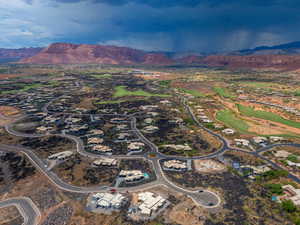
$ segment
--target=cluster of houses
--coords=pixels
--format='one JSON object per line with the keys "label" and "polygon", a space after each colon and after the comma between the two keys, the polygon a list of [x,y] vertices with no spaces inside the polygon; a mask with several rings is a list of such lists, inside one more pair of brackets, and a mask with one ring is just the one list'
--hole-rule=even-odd
{"label": "cluster of houses", "polygon": [[300,111],[295,108],[286,106],[273,103],[267,102],[261,102],[254,100],[250,100],[250,102],[257,103],[257,104],[261,104],[273,107],[279,108],[289,113],[293,114],[297,116],[300,116]]}
{"label": "cluster of houses", "polygon": [[201,122],[206,123],[210,123],[214,122],[210,119],[209,118],[204,112],[205,111],[202,107],[198,105],[199,106],[195,106],[196,113],[198,118],[199,118]]}
{"label": "cluster of houses", "polygon": [[286,167],[287,166],[294,168],[300,168],[300,156],[295,154],[293,154],[287,151],[283,150],[281,150],[273,152],[274,156],[278,159],[286,163]]}
{"label": "cluster of houses", "polygon": [[46,104],[48,102],[55,98],[55,94],[51,91],[47,92],[45,87],[45,89],[43,90],[34,90],[31,92],[19,92],[7,94],[6,95],[1,97],[0,101],[0,105],[3,105],[15,107],[22,110],[24,114],[25,113],[29,115],[33,115],[38,113],[42,113],[42,106]]}
{"label": "cluster of houses", "polygon": [[272,168],[267,165],[261,165],[257,166],[251,165],[241,165],[240,168],[240,172],[245,176],[251,179],[255,179],[255,176],[261,175],[262,174],[271,170],[271,169]]}
{"label": "cluster of houses", "polygon": [[[53,100],[61,95],[66,94],[66,95],[74,93],[76,91],[76,87],[75,82],[66,78],[65,80],[64,78],[59,81],[61,85],[53,86],[51,82],[40,81],[35,83],[33,82],[28,83],[27,88],[23,81],[21,86],[25,86],[22,90],[18,91],[14,90],[9,91],[3,94],[0,101],[0,105],[6,105],[16,107],[20,109],[25,113],[30,115],[34,115],[42,112],[42,108],[49,102]],[[65,110],[66,105],[63,105]],[[16,85],[15,83],[12,85]]]}
{"label": "cluster of houses", "polygon": [[151,134],[156,132],[160,129],[158,127],[153,125],[154,120],[153,117],[155,117],[159,115],[159,113],[154,110],[156,110],[160,107],[157,105],[143,105],[139,107],[139,109],[145,112],[146,119],[145,117],[144,122],[145,126],[142,128],[142,132],[144,133]]}
{"label": "cluster of houses", "polygon": [[252,147],[251,145],[257,146],[264,147],[271,143],[275,143],[282,142],[286,141],[286,139],[282,137],[275,136],[265,137],[259,136],[257,136],[250,139],[251,140],[245,139],[234,139],[234,142],[236,146],[243,147]]}

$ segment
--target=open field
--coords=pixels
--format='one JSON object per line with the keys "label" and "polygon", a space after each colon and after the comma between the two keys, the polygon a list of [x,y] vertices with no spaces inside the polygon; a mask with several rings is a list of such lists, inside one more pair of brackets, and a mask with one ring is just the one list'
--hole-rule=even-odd
{"label": "open field", "polygon": [[253,108],[239,104],[237,105],[239,112],[240,110],[241,114],[249,117],[254,117],[271,121],[281,123],[285,125],[290,126],[296,128],[300,128],[300,123],[298,122],[293,121],[285,119],[282,117],[274,113],[260,110],[256,110]]}
{"label": "open field", "polygon": [[202,93],[196,90],[188,89],[181,88],[180,91],[184,92],[185,93],[190,94],[195,97],[204,97],[206,96]]}
{"label": "open field", "polygon": [[99,79],[110,78],[113,76],[110,74],[94,74],[96,75],[92,75],[92,77]]}
{"label": "open field", "polygon": [[248,129],[249,127],[247,123],[245,121],[238,118],[236,116],[231,110],[223,110],[218,112],[216,118],[220,121],[224,123],[226,125],[242,133],[248,133]]}
{"label": "open field", "polygon": [[161,94],[153,94],[142,90],[132,91],[128,91],[126,88],[126,86],[119,86],[115,87],[115,92],[113,96],[115,98],[119,97],[132,96],[136,96],[153,97],[169,97],[169,95]]}
{"label": "open field", "polygon": [[235,98],[235,95],[234,95],[227,90],[227,89],[220,87],[214,87],[213,90],[220,96],[226,98]]}

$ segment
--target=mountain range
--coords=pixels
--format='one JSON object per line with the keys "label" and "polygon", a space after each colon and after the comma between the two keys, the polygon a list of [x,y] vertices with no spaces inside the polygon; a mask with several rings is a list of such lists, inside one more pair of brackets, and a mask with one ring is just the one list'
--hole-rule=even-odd
{"label": "mountain range", "polygon": [[126,65],[197,65],[217,67],[248,68],[270,68],[268,67],[283,69],[296,69],[300,68],[300,42],[293,42],[291,43],[274,46],[263,46],[252,49],[247,49],[226,53],[220,53],[212,55],[197,54],[187,55],[189,54],[181,55],[177,53],[155,52],[151,52],[125,47],[98,45],[81,44],[59,43],[52,44],[45,48],[33,48],[11,49],[0,49],[0,62],[6,62],[11,61],[26,64],[103,64]]}

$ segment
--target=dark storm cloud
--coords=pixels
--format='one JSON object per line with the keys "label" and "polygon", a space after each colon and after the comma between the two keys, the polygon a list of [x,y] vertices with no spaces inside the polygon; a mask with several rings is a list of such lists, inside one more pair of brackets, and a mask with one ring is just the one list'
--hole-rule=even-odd
{"label": "dark storm cloud", "polygon": [[194,7],[200,5],[207,5],[211,6],[216,7],[227,5],[255,6],[264,7],[274,6],[299,7],[299,0],[54,0],[52,1],[67,3],[71,3],[83,1],[83,2],[90,1],[96,3],[103,3],[113,5],[122,5],[131,3],[138,4],[143,4],[148,5],[155,8],[164,7],[172,7],[177,6]]}
{"label": "dark storm cloud", "polygon": [[[215,51],[254,47],[258,45],[271,45],[286,42],[300,40],[300,33],[297,29],[300,25],[300,5],[299,0],[21,0],[33,7],[45,7],[37,20],[29,20],[45,26],[44,33],[53,35],[50,40],[83,43],[99,43],[125,45],[140,48],[161,48],[165,50],[180,51]],[[37,26],[37,31],[43,28]],[[55,13],[60,10],[60,14]],[[30,16],[35,15],[31,12]]]}

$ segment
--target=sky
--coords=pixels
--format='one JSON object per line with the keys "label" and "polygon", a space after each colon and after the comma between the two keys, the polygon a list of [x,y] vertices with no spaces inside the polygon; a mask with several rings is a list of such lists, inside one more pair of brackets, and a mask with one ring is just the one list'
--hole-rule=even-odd
{"label": "sky", "polygon": [[296,41],[300,41],[300,0],[0,0],[0,48],[12,48],[46,46],[54,42],[61,42],[126,46],[151,51],[194,52],[214,52],[229,51],[265,45],[273,45]]}

